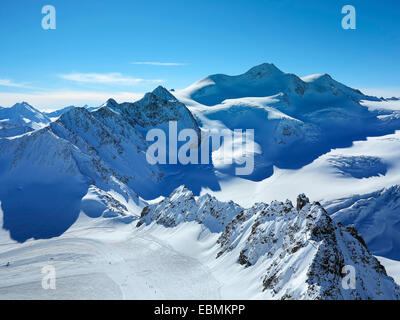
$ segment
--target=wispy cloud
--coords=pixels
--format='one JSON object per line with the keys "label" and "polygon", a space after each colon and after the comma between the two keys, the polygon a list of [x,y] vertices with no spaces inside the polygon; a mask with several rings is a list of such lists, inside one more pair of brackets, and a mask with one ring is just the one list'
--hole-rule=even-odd
{"label": "wispy cloud", "polygon": [[84,91],[62,90],[57,91],[48,91],[28,93],[0,92],[0,106],[6,107],[11,106],[18,102],[25,101],[40,109],[52,109],[71,105],[80,106],[87,104],[90,106],[99,106],[107,100],[107,99],[112,98],[119,102],[130,102],[135,101],[143,97],[143,93],[125,92],[104,92]]}
{"label": "wispy cloud", "polygon": [[0,86],[10,87],[19,88],[31,88],[30,86],[26,85],[27,84],[13,82],[12,80],[8,79],[0,79]]}
{"label": "wispy cloud", "polygon": [[132,64],[137,65],[145,65],[162,66],[182,66],[187,65],[186,63],[172,62],[132,62]]}
{"label": "wispy cloud", "polygon": [[120,73],[107,73],[103,74],[99,73],[72,73],[70,74],[62,74],[58,76],[61,78],[67,80],[83,83],[106,84],[131,85],[133,85],[144,82],[160,83],[165,80],[153,79],[146,79],[136,78],[128,76],[125,76]]}

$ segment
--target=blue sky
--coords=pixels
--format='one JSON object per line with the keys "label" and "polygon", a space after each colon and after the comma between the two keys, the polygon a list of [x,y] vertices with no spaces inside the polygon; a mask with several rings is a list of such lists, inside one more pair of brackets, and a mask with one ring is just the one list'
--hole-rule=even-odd
{"label": "blue sky", "polygon": [[[217,0],[163,0],[131,1],[69,0],[1,0],[0,8],[0,105],[6,107],[24,99],[36,106],[44,108],[59,107],[72,104],[79,105],[86,103],[97,105],[110,95],[119,100],[128,100],[161,84],[169,88],[183,88],[207,75],[216,73],[239,74],[253,66],[265,62],[272,62],[283,71],[294,73],[301,76],[314,73],[329,73],[337,80],[351,86],[366,90],[370,93],[400,96],[400,2],[396,0],[328,0]],[[341,26],[341,9],[347,3],[357,8],[357,30],[344,30]],[[56,8],[56,30],[42,30],[42,7],[49,4]],[[135,64],[135,62],[157,62],[154,64]]]}

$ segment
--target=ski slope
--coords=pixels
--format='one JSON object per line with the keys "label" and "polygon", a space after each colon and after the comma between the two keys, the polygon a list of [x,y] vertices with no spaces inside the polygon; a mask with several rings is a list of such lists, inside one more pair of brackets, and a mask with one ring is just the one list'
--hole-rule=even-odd
{"label": "ski slope", "polygon": [[[3,230],[1,237],[0,249],[0,299],[220,299],[220,284],[212,275],[208,267],[195,258],[179,252],[150,233],[135,233],[133,225],[104,219],[91,219],[87,217],[80,217],[73,227],[58,238],[46,240],[27,241],[23,244],[12,242]],[[41,269],[47,265],[55,266],[56,273],[56,290],[44,290],[41,284],[43,276]]]}

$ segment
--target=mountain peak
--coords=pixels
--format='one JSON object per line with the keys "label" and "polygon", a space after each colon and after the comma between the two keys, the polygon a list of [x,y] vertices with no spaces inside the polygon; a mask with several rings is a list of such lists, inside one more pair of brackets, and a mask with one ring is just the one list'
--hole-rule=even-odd
{"label": "mountain peak", "polygon": [[89,114],[89,112],[88,110],[82,107],[76,107],[72,108],[63,113],[58,120],[58,121],[62,122],[66,120],[67,119],[76,119],[81,118]]}
{"label": "mountain peak", "polygon": [[28,102],[24,101],[17,103],[14,105],[28,106],[30,105]]}
{"label": "mountain peak", "polygon": [[106,102],[105,105],[108,106],[115,106],[119,104],[112,98],[109,98]]}
{"label": "mountain peak", "polygon": [[24,101],[16,104],[9,108],[4,108],[0,110],[0,119],[4,125],[5,122],[10,125],[26,127],[30,127],[32,129],[37,129],[41,128],[50,122],[50,119],[43,113],[33,107],[29,104]]}
{"label": "mountain peak", "polygon": [[165,100],[177,100],[166,88],[162,86],[158,86],[157,88],[152,91],[152,95],[153,94],[158,97]]}
{"label": "mountain peak", "polygon": [[184,185],[182,185],[178,187],[171,193],[170,198],[173,199],[177,199],[182,197],[185,198],[193,198],[194,196],[191,190],[190,190]]}
{"label": "mountain peak", "polygon": [[44,117],[42,113],[43,112],[41,112],[32,106],[28,103],[24,101],[22,102],[14,104],[11,108],[8,108],[13,112],[21,116],[23,115],[26,117],[30,116],[31,115],[36,117],[43,118]]}
{"label": "mountain peak", "polygon": [[13,109],[21,110],[22,109],[26,109],[32,112],[36,112],[36,110],[28,103],[24,101],[23,102],[17,103],[12,106]]}
{"label": "mountain peak", "polygon": [[263,63],[254,67],[253,67],[244,74],[249,75],[255,75],[260,78],[262,77],[274,75],[283,74],[283,72],[272,63]]}
{"label": "mountain peak", "polygon": [[297,204],[296,208],[299,212],[303,207],[305,207],[306,204],[310,202],[308,197],[303,193],[304,194],[300,194],[297,198]]}

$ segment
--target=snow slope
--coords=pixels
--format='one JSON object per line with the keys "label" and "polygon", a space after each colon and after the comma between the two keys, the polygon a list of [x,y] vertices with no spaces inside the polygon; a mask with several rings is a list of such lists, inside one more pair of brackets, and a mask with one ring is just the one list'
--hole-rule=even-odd
{"label": "snow slope", "polygon": [[385,268],[389,276],[391,276],[395,281],[395,282],[399,284],[400,282],[400,262],[395,260],[391,260],[386,258],[377,256],[377,258],[380,262]]}
{"label": "snow slope", "polygon": [[334,219],[341,222],[346,225],[352,225],[358,230],[365,240],[370,249],[375,255],[382,256],[392,259],[400,260],[400,186],[397,185],[392,187],[383,189],[375,192],[361,195],[354,195],[350,197],[335,200],[327,204],[328,211]]}
{"label": "snow slope", "polygon": [[[0,299],[166,299],[220,299],[219,284],[207,267],[194,258],[185,255],[177,251],[151,234],[134,233],[133,224],[125,224],[113,219],[91,219],[81,214],[75,225],[60,237],[48,240],[31,240],[21,244],[12,243],[9,239],[0,237]],[[56,271],[56,290],[43,290],[42,285],[42,267],[52,265]]]}

